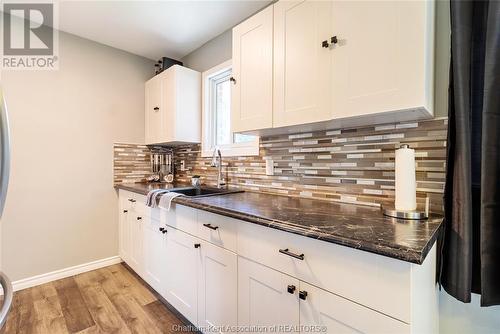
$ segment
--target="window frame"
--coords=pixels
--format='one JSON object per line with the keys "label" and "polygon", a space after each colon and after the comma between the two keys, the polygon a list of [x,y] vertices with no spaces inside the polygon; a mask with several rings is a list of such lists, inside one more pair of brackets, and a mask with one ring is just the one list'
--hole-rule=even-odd
{"label": "window frame", "polygon": [[[215,112],[213,112],[215,104],[214,89],[215,84],[220,81],[220,76],[225,73],[232,70],[232,61],[228,60],[202,73],[202,138],[201,149],[202,157],[211,157],[216,146],[215,129],[216,119]],[[260,139],[257,135],[254,141],[239,143],[234,143],[222,145],[217,145],[221,152],[222,156],[259,156],[259,147]],[[232,142],[234,140],[234,132],[230,130]],[[232,108],[232,100],[231,105]]]}

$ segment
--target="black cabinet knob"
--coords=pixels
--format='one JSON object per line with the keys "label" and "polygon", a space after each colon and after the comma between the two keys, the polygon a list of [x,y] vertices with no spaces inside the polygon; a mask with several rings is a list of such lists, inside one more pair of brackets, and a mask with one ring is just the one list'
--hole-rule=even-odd
{"label": "black cabinet knob", "polygon": [[129,202],[134,203],[137,201],[134,199],[128,199]]}
{"label": "black cabinet knob", "polygon": [[327,40],[324,40],[322,43],[322,47],[324,48],[328,48],[329,46],[329,44]]}
{"label": "black cabinet knob", "polygon": [[299,298],[303,300],[306,300],[308,294],[307,291],[299,291]]}
{"label": "black cabinet knob", "polygon": [[123,210],[123,213],[128,213],[128,210]]}
{"label": "black cabinet knob", "polygon": [[142,217],[139,216],[135,219],[139,220],[142,220]]}
{"label": "black cabinet knob", "polygon": [[165,228],[161,227],[159,229],[160,232],[164,232],[165,230]]}
{"label": "black cabinet knob", "polygon": [[294,293],[296,289],[297,288],[293,285],[288,285],[287,288],[287,292],[291,294],[295,294]]}
{"label": "black cabinet knob", "polygon": [[337,44],[338,43],[338,39],[337,36],[333,36],[332,38],[331,36],[331,43],[333,44]]}
{"label": "black cabinet knob", "polygon": [[153,109],[156,111],[160,110],[159,109],[159,107],[154,107]]}
{"label": "black cabinet knob", "polygon": [[234,84],[236,84],[236,79],[234,77],[230,77],[230,81]]}
{"label": "black cabinet knob", "polygon": [[201,244],[200,243],[196,243],[195,245],[194,243],[194,248],[200,248],[201,246]]}

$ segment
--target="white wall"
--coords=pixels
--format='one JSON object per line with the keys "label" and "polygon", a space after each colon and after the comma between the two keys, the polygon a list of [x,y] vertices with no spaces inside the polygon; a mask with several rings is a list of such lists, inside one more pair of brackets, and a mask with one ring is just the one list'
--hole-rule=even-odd
{"label": "white wall", "polygon": [[118,255],[117,236],[117,197],[112,184],[113,142],[144,142],[144,82],[151,77],[153,61],[65,33],[60,33],[60,69],[56,71],[22,71],[1,73],[1,83],[4,89],[10,117],[12,137],[12,171],[6,207],[2,220],[2,268],[13,281],[112,256]]}
{"label": "white wall", "polygon": [[232,29],[229,30],[211,40],[181,59],[183,65],[198,71],[203,72],[232,58]]}
{"label": "white wall", "polygon": [[480,295],[473,294],[471,303],[467,304],[458,301],[449,295],[445,291],[441,291],[440,296],[440,333],[445,334],[497,334],[500,330],[500,306],[486,307],[480,307]]}

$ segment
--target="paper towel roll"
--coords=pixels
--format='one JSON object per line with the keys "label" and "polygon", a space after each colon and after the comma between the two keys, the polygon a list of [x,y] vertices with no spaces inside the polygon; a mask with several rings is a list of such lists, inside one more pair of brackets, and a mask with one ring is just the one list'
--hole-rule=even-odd
{"label": "paper towel roll", "polygon": [[403,211],[416,210],[416,186],[415,163],[415,153],[413,149],[410,149],[408,145],[402,145],[401,148],[396,150],[395,155],[395,209]]}

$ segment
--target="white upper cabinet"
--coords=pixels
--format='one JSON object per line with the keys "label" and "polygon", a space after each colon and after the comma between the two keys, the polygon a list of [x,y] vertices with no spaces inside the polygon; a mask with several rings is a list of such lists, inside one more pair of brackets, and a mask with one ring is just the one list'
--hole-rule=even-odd
{"label": "white upper cabinet", "polygon": [[232,94],[232,129],[237,132],[272,127],[273,93],[272,89],[273,81],[273,6],[269,6],[233,29],[233,45]]}
{"label": "white upper cabinet", "polygon": [[332,25],[331,36],[337,39],[337,43],[331,45],[329,50],[332,58],[332,84],[331,94],[334,118],[342,118],[401,110],[417,109],[431,116],[433,112],[432,98],[433,68],[433,25],[434,17],[432,13],[434,6],[433,1],[334,1],[332,7]]}
{"label": "white upper cabinet", "polygon": [[329,120],[331,116],[329,97],[331,56],[327,49],[322,47],[322,41],[330,35],[332,2],[327,1],[280,1],[274,5],[274,109],[273,127],[280,127]]}
{"label": "white upper cabinet", "polygon": [[[279,1],[233,29],[233,62],[235,66],[236,84],[233,91],[234,102],[232,114],[235,132],[254,132],[263,135],[298,130],[307,131],[429,118],[433,116],[434,66],[434,1]],[[270,20],[273,26],[272,55],[268,51],[269,40],[266,33],[257,34],[259,23],[265,21],[267,25]],[[268,108],[269,61],[272,57],[272,108]],[[245,35],[254,36],[245,41],[249,47],[243,48]],[[245,84],[246,80],[253,83],[259,80],[257,84]],[[248,67],[248,71],[242,70],[243,64]]]}
{"label": "white upper cabinet", "polygon": [[172,145],[186,143],[199,143],[201,138],[201,74],[193,70],[178,65],[174,65],[145,83],[145,144],[168,144]]}
{"label": "white upper cabinet", "polygon": [[160,78],[156,77],[146,82],[145,87],[145,96],[146,100],[145,113],[145,141],[147,144],[152,143],[160,137],[163,130],[163,125],[164,123],[162,119],[163,114],[160,110],[161,104],[161,91]]}

